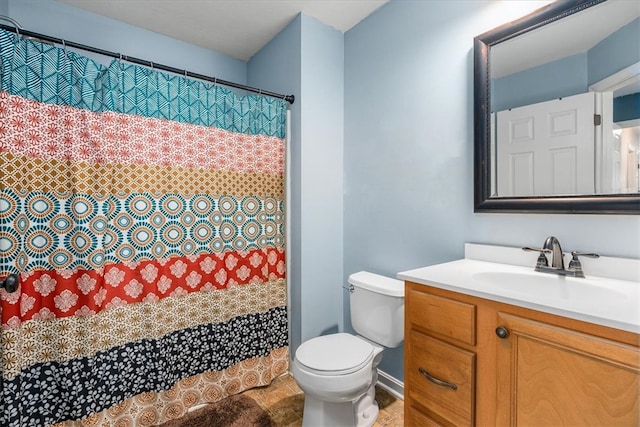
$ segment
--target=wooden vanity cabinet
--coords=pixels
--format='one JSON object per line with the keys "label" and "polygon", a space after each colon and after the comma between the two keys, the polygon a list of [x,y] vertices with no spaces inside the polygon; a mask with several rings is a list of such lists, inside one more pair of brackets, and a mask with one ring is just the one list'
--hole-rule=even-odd
{"label": "wooden vanity cabinet", "polygon": [[405,422],[407,426],[462,426],[467,425],[490,426],[534,426],[551,425],[636,426],[640,424],[640,336],[632,333],[414,283],[405,282]]}

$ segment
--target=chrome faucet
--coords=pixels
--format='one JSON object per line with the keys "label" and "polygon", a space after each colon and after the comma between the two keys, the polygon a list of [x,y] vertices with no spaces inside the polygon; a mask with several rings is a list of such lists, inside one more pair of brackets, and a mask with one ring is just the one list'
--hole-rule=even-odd
{"label": "chrome faucet", "polygon": [[552,236],[548,236],[544,243],[543,248],[544,249],[550,250],[551,256],[551,268],[560,270],[564,270],[564,262],[563,255],[560,243],[556,237]]}
{"label": "chrome faucet", "polygon": [[[571,251],[572,259],[569,264],[569,268],[565,269],[564,262],[564,256],[558,239],[553,236],[548,236],[542,248],[535,248],[527,247],[521,248],[525,251],[535,251],[540,253],[535,266],[534,270],[539,272],[552,273],[565,276],[569,276],[581,278],[585,277],[581,264],[578,258],[580,256],[595,258],[599,258],[599,255],[595,253],[583,253],[576,251]],[[551,266],[548,265],[547,253],[551,253]]]}

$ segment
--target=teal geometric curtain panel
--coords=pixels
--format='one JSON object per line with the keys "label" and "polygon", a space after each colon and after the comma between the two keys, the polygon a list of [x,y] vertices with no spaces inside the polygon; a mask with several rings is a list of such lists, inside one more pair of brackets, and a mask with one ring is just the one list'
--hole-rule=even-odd
{"label": "teal geometric curtain panel", "polygon": [[41,102],[90,110],[95,112],[112,111],[205,126],[211,126],[230,131],[248,134],[260,134],[281,138],[285,136],[286,100],[257,95],[239,96],[230,90],[215,84],[166,73],[114,59],[108,67],[70,51],[48,44],[26,39],[4,30],[0,30],[0,56],[2,75],[2,89],[11,94]]}

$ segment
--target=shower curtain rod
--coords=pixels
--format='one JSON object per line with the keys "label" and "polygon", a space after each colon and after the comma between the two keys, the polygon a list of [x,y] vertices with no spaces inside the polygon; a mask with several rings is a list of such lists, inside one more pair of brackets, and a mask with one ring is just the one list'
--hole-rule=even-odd
{"label": "shower curtain rod", "polygon": [[[98,54],[115,58],[156,69],[190,77],[214,83],[263,95],[282,99],[293,105],[295,99],[295,95],[284,95],[252,87],[233,82],[215,78],[200,74],[191,72],[141,59],[124,55],[77,43],[21,29],[14,20],[9,19],[16,27],[0,24],[0,28],[17,34],[51,43],[60,44],[67,47],[75,48]],[[4,16],[0,18],[7,20]]]}

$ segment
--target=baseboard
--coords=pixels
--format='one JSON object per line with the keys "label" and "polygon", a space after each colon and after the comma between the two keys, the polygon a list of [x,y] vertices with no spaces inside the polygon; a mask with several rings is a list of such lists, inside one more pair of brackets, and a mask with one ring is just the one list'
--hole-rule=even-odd
{"label": "baseboard", "polygon": [[399,399],[404,400],[404,383],[398,380],[385,372],[378,369],[378,380],[377,384],[386,391],[393,395],[395,397]]}

